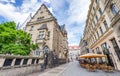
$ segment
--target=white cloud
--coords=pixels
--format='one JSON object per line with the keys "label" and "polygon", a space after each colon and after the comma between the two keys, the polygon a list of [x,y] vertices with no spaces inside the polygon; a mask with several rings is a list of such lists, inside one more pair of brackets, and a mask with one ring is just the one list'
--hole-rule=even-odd
{"label": "white cloud", "polygon": [[44,2],[49,3],[50,3],[50,0],[41,0],[41,2],[46,3]]}
{"label": "white cloud", "polygon": [[[90,2],[90,0],[58,0],[60,1],[56,0],[42,0],[38,2],[38,0],[23,0],[23,1],[22,5],[18,7],[18,6],[16,7],[12,4],[10,3],[15,3],[15,0],[0,0],[0,7],[3,7],[1,8],[0,9],[0,16],[2,16],[10,21],[13,20],[17,23],[19,23],[17,22],[23,23],[30,13],[34,14],[38,9],[42,3],[48,3],[46,4],[50,5],[48,9],[54,14],[56,14],[56,17],[60,19],[59,20],[62,24],[66,24],[66,26],[68,33],[68,40],[71,46],[72,45],[78,45],[80,40],[80,37],[83,33],[84,28],[87,15],[88,10],[89,8],[88,9]],[[65,4],[65,2],[69,3],[69,5],[68,9],[63,9],[65,10],[61,9],[64,8]],[[3,4],[2,2],[7,2],[7,4]],[[55,13],[52,12],[54,11]]]}
{"label": "white cloud", "polygon": [[[90,2],[90,0],[71,0],[70,2],[69,11],[68,9],[69,16],[66,21],[68,26],[67,27],[69,33],[68,36],[69,40],[68,38],[70,45],[76,44],[79,45],[80,39],[83,34],[85,23],[87,16],[88,11],[89,7],[88,9]],[[76,27],[74,24],[75,22],[77,25]]]}
{"label": "white cloud", "polygon": [[0,2],[4,2],[11,3],[9,2],[14,3],[15,3],[15,0],[0,0]]}
{"label": "white cloud", "polygon": [[[90,1],[91,0],[59,0],[59,2],[56,0],[50,0],[52,8],[57,12],[59,12],[59,13],[63,15],[61,15],[58,17],[59,14],[57,13],[57,15],[55,15],[61,20],[58,20],[60,24],[61,23],[65,23],[67,28],[68,33],[68,37],[69,45],[76,45],[76,44],[78,45],[80,41],[80,39],[83,33],[86,19],[89,7]],[[64,5],[65,3],[63,2],[68,2],[69,4],[69,9],[65,10],[63,10],[64,8],[62,10],[62,7],[66,5]],[[67,16],[65,15],[69,15],[65,18],[63,17],[63,20],[61,16]],[[65,13],[64,15],[64,12],[67,12],[67,14]]]}
{"label": "white cloud", "polygon": [[[65,0],[58,0],[60,1],[56,0],[50,0],[51,5],[52,7],[55,11],[59,11],[60,13],[60,9],[61,7],[62,8]],[[63,9],[61,9],[61,10],[62,10]]]}
{"label": "white cloud", "polygon": [[68,20],[69,24],[74,23],[75,22],[80,23],[86,20],[87,14],[87,12],[89,8],[88,9],[90,2],[89,0],[71,0],[69,10],[68,9],[69,16]]}
{"label": "white cloud", "polygon": [[[5,4],[1,2],[0,3],[0,7],[3,7],[1,8],[0,9],[0,16],[2,16],[6,19],[10,21],[15,21],[16,23],[20,22],[21,24],[26,20],[30,13],[32,13],[33,16],[35,13],[41,5],[43,3],[39,1],[38,3],[38,0],[23,0],[23,1],[22,5],[18,7],[19,6],[16,7],[12,4],[8,2],[14,2],[14,0],[4,0],[2,1],[7,2],[9,3]],[[52,8],[48,8],[50,9],[51,12],[52,10]],[[48,2],[50,0],[44,0]]]}

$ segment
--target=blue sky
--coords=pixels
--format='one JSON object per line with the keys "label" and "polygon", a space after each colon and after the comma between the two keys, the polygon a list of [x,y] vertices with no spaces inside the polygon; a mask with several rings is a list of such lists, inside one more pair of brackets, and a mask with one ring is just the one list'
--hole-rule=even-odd
{"label": "blue sky", "polygon": [[80,41],[81,36],[82,38],[83,33],[86,20],[89,7],[90,1],[91,0],[0,0],[0,23],[8,21],[15,21],[16,23],[20,22],[22,24],[29,15],[31,12],[33,16],[37,10],[41,5],[42,3],[46,4],[46,5],[48,8],[56,18],[59,24],[59,25],[66,24],[66,28],[68,33],[68,39],[69,45],[79,45]]}

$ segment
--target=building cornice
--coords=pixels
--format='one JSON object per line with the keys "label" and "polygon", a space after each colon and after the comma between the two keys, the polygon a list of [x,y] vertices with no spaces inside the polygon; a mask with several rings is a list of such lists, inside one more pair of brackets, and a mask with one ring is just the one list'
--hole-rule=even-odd
{"label": "building cornice", "polygon": [[26,26],[30,26],[31,25],[43,23],[52,21],[56,21],[57,20],[53,17],[49,18],[40,20],[32,21],[33,22],[28,22]]}
{"label": "building cornice", "polygon": [[101,42],[103,41],[101,40],[103,40],[112,34],[113,32],[112,28],[111,27],[100,37],[99,37],[97,41],[94,42],[96,43],[92,43],[94,44],[88,47],[93,48],[95,47],[95,46]]}

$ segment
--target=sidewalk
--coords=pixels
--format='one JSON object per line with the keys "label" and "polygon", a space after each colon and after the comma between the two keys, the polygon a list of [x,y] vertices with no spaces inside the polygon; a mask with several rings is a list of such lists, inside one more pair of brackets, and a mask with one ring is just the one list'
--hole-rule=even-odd
{"label": "sidewalk", "polygon": [[57,67],[53,68],[46,69],[45,71],[41,72],[39,72],[28,75],[26,76],[59,76],[64,70],[68,68],[68,66],[72,63],[67,63],[62,65],[61,65]]}
{"label": "sidewalk", "polygon": [[66,70],[71,63],[66,63],[68,64],[64,64],[52,69],[51,69],[48,71],[39,75],[40,76],[59,76],[64,70],[65,72],[65,68]]}
{"label": "sidewalk", "polygon": [[84,68],[83,68],[80,66],[78,61],[75,61],[65,64],[59,66],[55,68],[46,69],[46,70],[42,72],[36,73],[29,75],[27,76],[120,76],[120,72],[115,71],[113,72],[105,72],[101,70],[97,70],[96,72],[90,72],[88,71]]}

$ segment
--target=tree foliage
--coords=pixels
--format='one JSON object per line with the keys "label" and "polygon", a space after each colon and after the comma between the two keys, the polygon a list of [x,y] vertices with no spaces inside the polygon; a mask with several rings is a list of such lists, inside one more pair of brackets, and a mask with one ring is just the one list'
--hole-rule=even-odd
{"label": "tree foliage", "polygon": [[17,30],[15,29],[16,25],[14,22],[8,22],[0,24],[0,54],[7,54],[22,55],[30,55],[28,54],[32,51],[30,50],[34,50],[39,47],[38,46],[37,44],[31,44],[31,42],[30,35],[25,32],[21,30]]}

